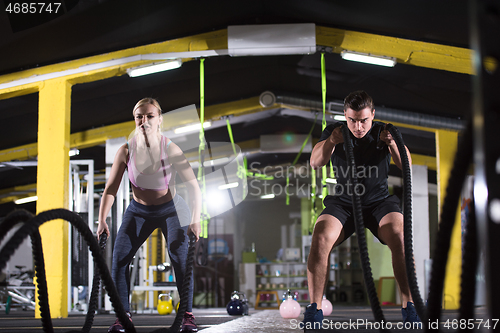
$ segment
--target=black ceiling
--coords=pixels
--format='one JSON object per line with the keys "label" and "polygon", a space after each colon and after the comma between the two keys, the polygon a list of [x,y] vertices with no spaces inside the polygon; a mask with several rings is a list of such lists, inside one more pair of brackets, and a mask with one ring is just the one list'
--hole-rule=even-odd
{"label": "black ceiling", "polygon": [[[398,1],[364,1],[360,0],[340,1],[299,0],[209,1],[119,0],[97,1],[63,1],[64,12],[57,18],[43,22],[34,20],[27,15],[7,15],[3,7],[0,16],[0,75],[84,57],[226,28],[230,25],[293,23],[315,23],[316,25],[469,48],[468,1],[446,0]],[[327,74],[327,100],[341,100],[351,91],[364,89],[374,98],[376,106],[462,119],[470,115],[472,90],[470,75],[400,64],[392,68],[387,68],[344,61],[335,53],[325,54]],[[71,133],[130,120],[132,107],[142,97],[151,96],[159,99],[165,111],[192,104],[199,105],[199,63],[191,60],[177,70],[136,78],[123,76],[72,86]],[[308,56],[214,57],[205,59],[205,105],[209,106],[256,96],[267,90],[321,101],[320,53]],[[37,126],[38,94],[33,94],[0,101],[0,120],[4,127],[0,135],[0,150],[36,142]],[[272,134],[290,131],[306,135],[312,122],[276,116],[249,124],[236,125],[234,131],[236,142],[257,138],[262,134]],[[0,172],[0,189],[33,182],[33,175],[18,171],[16,178],[8,172]],[[411,151],[431,155],[435,152],[432,138],[419,139],[409,134],[407,143]],[[208,139],[227,141],[227,132],[220,130],[207,131]],[[270,163],[291,162],[288,155],[272,157]],[[313,134],[319,138],[320,125]],[[11,2],[3,0],[3,6]]]}

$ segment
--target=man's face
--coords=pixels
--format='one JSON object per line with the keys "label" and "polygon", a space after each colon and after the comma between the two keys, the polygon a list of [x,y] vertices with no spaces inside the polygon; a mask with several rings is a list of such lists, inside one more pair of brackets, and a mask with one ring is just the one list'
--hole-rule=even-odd
{"label": "man's face", "polygon": [[346,118],[348,127],[349,129],[356,138],[363,138],[371,128],[374,117],[375,111],[373,111],[368,107],[359,111],[355,111],[349,108],[343,111]]}

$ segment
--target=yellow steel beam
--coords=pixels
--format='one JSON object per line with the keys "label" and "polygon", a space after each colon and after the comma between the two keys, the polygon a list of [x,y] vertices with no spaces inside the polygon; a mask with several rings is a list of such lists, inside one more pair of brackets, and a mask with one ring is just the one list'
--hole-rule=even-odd
{"label": "yellow steel beam", "polygon": [[16,195],[8,196],[0,198],[0,204],[3,204],[16,201],[16,200],[25,198],[27,197],[36,196],[36,192],[27,192],[21,195]]}
{"label": "yellow steel beam", "polygon": [[0,196],[6,195],[15,192],[29,192],[36,191],[36,184],[28,184],[26,185],[14,186],[14,187],[3,189],[0,190]]}
{"label": "yellow steel beam", "polygon": [[[0,89],[0,100],[3,99],[7,99],[29,94],[34,93],[38,93],[38,92],[43,86],[43,82],[34,82],[36,83],[24,84],[10,88]],[[0,76],[0,81],[2,77],[3,76]]]}
{"label": "yellow steel beam", "polygon": [[[436,130],[435,128],[423,127],[423,126],[408,124],[396,122],[391,122],[389,123],[397,127],[413,129],[422,131],[431,132],[435,132]],[[385,123],[388,121],[377,119],[373,119],[376,121],[380,121]],[[375,109],[375,113],[376,115],[376,111]]]}
{"label": "yellow steel beam", "polygon": [[[227,49],[227,29],[222,30],[151,44],[84,58],[8,74],[0,76],[0,85],[28,79],[34,80],[45,75],[62,75],[73,84],[89,82],[111,77],[125,74],[127,70],[125,69],[152,62],[152,60],[143,60],[121,64],[117,64],[104,67],[75,74],[70,73],[88,65],[97,65],[102,64],[119,59],[126,59],[138,55],[154,54]],[[20,86],[16,86],[11,88],[0,89],[0,99],[10,98],[16,96],[35,92],[39,90],[38,86],[40,82],[36,82]],[[183,61],[188,61],[192,59],[187,58]]]}
{"label": "yellow steel beam", "polygon": [[24,145],[2,150],[0,150],[0,162],[4,162],[16,160],[24,160],[33,158],[38,155],[38,147],[37,143],[32,143]]}
{"label": "yellow steel beam", "polygon": [[[338,53],[345,50],[395,57],[401,63],[456,72],[469,74],[473,73],[471,62],[472,51],[469,49],[392,37],[318,26],[316,30],[316,44],[332,47],[333,51]],[[114,76],[123,75],[127,68],[151,62],[151,60],[143,60],[121,64],[112,65],[75,74],[70,73],[90,64],[97,65],[119,59],[126,59],[134,56],[157,53],[167,53],[227,49],[227,29],[221,30],[123,50],[27,70],[0,76],[0,85],[24,79],[34,80],[38,77],[49,74],[66,76],[74,84],[94,81]],[[39,90],[37,82],[18,87],[0,89],[0,99],[8,98],[19,95],[35,92]],[[183,61],[190,61],[188,57]]]}
{"label": "yellow steel beam", "polygon": [[358,52],[391,57],[396,58],[398,63],[468,74],[473,74],[472,59],[472,50],[463,48],[399,38],[339,29],[316,26],[316,44],[331,47],[335,53],[339,53],[344,50],[348,50]]}
{"label": "yellow steel beam", "polygon": [[[70,118],[71,84],[62,78],[44,82],[44,87],[40,90],[39,103],[38,150],[39,150],[37,172],[37,192],[38,196],[37,213],[51,209],[68,207],[69,144],[70,132]],[[48,289],[50,295],[49,302],[52,318],[68,317],[67,295],[68,291],[68,223],[61,220],[47,222],[40,227],[40,231],[44,252]],[[38,305],[35,316],[40,317]]]}
{"label": "yellow steel beam", "polygon": [[128,121],[122,123],[105,126],[81,132],[71,134],[70,141],[70,148],[85,148],[105,143],[109,139],[121,137],[128,137],[135,128],[135,121]]}
{"label": "yellow steel beam", "polygon": [[[436,162],[436,158],[431,156],[426,155],[414,154],[410,152],[413,166],[414,165],[423,165],[427,166],[428,169],[432,170],[436,170],[437,168]],[[391,159],[391,164],[395,164],[394,163]]]}
{"label": "yellow steel beam", "polygon": [[224,103],[219,104],[205,107],[205,120],[217,120],[224,116],[231,116],[229,115],[238,116],[250,113],[254,113],[274,108],[278,105],[274,105],[270,107],[262,107],[259,101],[259,97],[252,97],[246,99]]}
{"label": "yellow steel beam", "polygon": [[[452,235],[446,270],[446,275],[444,289],[444,309],[458,309],[460,300],[461,262],[462,253],[461,248],[461,219],[459,202],[457,202],[457,211],[455,223],[452,233]],[[457,149],[458,135],[456,132],[444,130],[437,130],[436,133],[437,170],[438,192],[438,208],[439,216],[441,216],[441,211],[452,167],[455,154]]]}

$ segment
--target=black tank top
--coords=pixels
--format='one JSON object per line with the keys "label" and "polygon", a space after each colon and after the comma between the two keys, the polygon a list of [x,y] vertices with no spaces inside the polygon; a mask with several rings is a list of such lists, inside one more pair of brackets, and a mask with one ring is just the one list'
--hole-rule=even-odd
{"label": "black tank top", "polygon": [[[359,139],[354,137],[349,130],[350,139],[353,144],[356,170],[353,170],[349,165],[344,147],[344,143],[337,144],[333,153],[331,159],[337,182],[335,189],[335,193],[331,193],[327,197],[329,201],[333,199],[338,200],[346,204],[352,204],[352,194],[357,193],[361,195],[361,201],[363,206],[368,206],[389,196],[388,185],[388,176],[391,157],[387,146],[384,142],[382,148],[377,148],[377,145],[380,140],[379,136],[385,124],[380,122],[373,122],[372,127],[364,137]],[[330,135],[333,130],[333,125],[328,125],[322,133],[319,142],[326,140]],[[357,175],[358,181],[358,185],[354,189],[349,179],[349,173]]]}

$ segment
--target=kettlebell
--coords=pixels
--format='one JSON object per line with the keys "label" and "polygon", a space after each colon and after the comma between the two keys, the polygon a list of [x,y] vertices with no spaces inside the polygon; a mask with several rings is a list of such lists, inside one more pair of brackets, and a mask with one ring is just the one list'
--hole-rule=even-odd
{"label": "kettlebell", "polygon": [[[172,299],[169,293],[165,294],[160,294],[158,297],[158,301],[157,310],[160,315],[164,315],[171,314],[173,310]],[[166,298],[166,300],[162,300],[162,296]]]}
{"label": "kettlebell", "polygon": [[227,313],[230,315],[243,315],[244,313],[244,306],[242,301],[241,301],[239,292],[235,291],[232,294],[230,302],[226,305]]}

